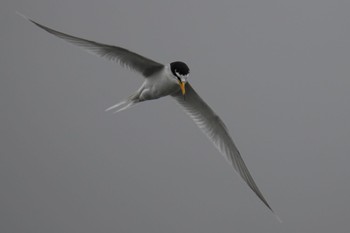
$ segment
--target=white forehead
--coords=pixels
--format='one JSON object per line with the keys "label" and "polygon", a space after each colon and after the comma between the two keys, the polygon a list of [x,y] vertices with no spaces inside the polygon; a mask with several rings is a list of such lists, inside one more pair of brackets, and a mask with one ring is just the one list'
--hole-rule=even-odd
{"label": "white forehead", "polygon": [[181,78],[185,78],[184,79],[188,78],[189,74],[189,73],[185,75],[183,75],[179,73],[175,70],[176,75]]}

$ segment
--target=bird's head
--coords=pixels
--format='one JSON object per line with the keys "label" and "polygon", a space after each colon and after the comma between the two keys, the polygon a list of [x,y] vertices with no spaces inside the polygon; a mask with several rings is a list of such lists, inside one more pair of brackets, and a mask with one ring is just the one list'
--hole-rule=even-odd
{"label": "bird's head", "polygon": [[186,82],[190,72],[189,67],[183,62],[179,61],[175,61],[175,62],[170,63],[170,67],[171,71],[175,78],[177,78],[179,85],[183,95],[185,95],[186,92],[185,87]]}

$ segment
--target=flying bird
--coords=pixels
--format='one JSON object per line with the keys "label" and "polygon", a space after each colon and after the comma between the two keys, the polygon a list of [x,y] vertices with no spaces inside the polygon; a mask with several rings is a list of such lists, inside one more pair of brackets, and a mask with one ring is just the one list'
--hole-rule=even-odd
{"label": "flying bird", "polygon": [[176,61],[169,64],[162,64],[121,47],[105,44],[80,38],[66,34],[40,24],[29,18],[19,13],[24,18],[47,32],[72,44],[80,47],[91,53],[117,62],[122,65],[138,72],[144,77],[144,81],[139,89],[133,94],[124,100],[105,110],[108,111],[113,110],[117,112],[127,109],[136,104],[146,101],[156,99],[167,96],[171,96],[183,109],[192,119],[195,123],[211,141],[219,151],[233,167],[234,169],[272,213],[274,212],[257,186],[230,135],[227,128],[223,122],[218,116],[201,98],[188,82],[188,77],[190,73],[190,69],[184,62]]}

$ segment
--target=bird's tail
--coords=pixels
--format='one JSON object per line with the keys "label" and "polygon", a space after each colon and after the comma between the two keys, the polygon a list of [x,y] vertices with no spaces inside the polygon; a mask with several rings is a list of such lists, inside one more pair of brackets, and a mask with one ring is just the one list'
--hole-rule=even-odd
{"label": "bird's tail", "polygon": [[137,93],[132,95],[131,96],[124,100],[106,109],[105,111],[115,110],[114,113],[116,113],[127,109],[131,107],[140,102],[139,98],[139,94]]}

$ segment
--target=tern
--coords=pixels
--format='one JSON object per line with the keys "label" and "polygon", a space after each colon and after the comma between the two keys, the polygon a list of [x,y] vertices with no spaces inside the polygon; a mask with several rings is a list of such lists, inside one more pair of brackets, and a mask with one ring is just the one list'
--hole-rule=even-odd
{"label": "tern", "polygon": [[127,109],[134,105],[145,101],[152,100],[167,96],[172,96],[183,109],[192,119],[195,123],[211,141],[219,151],[233,167],[234,169],[258,197],[277,218],[280,222],[280,220],[274,212],[257,186],[230,135],[227,128],[223,122],[218,116],[202,99],[192,87],[187,80],[190,73],[190,69],[184,62],[176,61],[169,64],[162,64],[121,47],[101,43],[81,38],[63,33],[38,23],[31,19],[17,12],[21,16],[35,25],[53,35],[82,48],[93,54],[103,57],[116,62],[130,69],[140,73],[144,77],[144,81],[140,88],[133,94],[126,99],[111,107],[105,110],[108,111],[113,110],[117,112]]}

